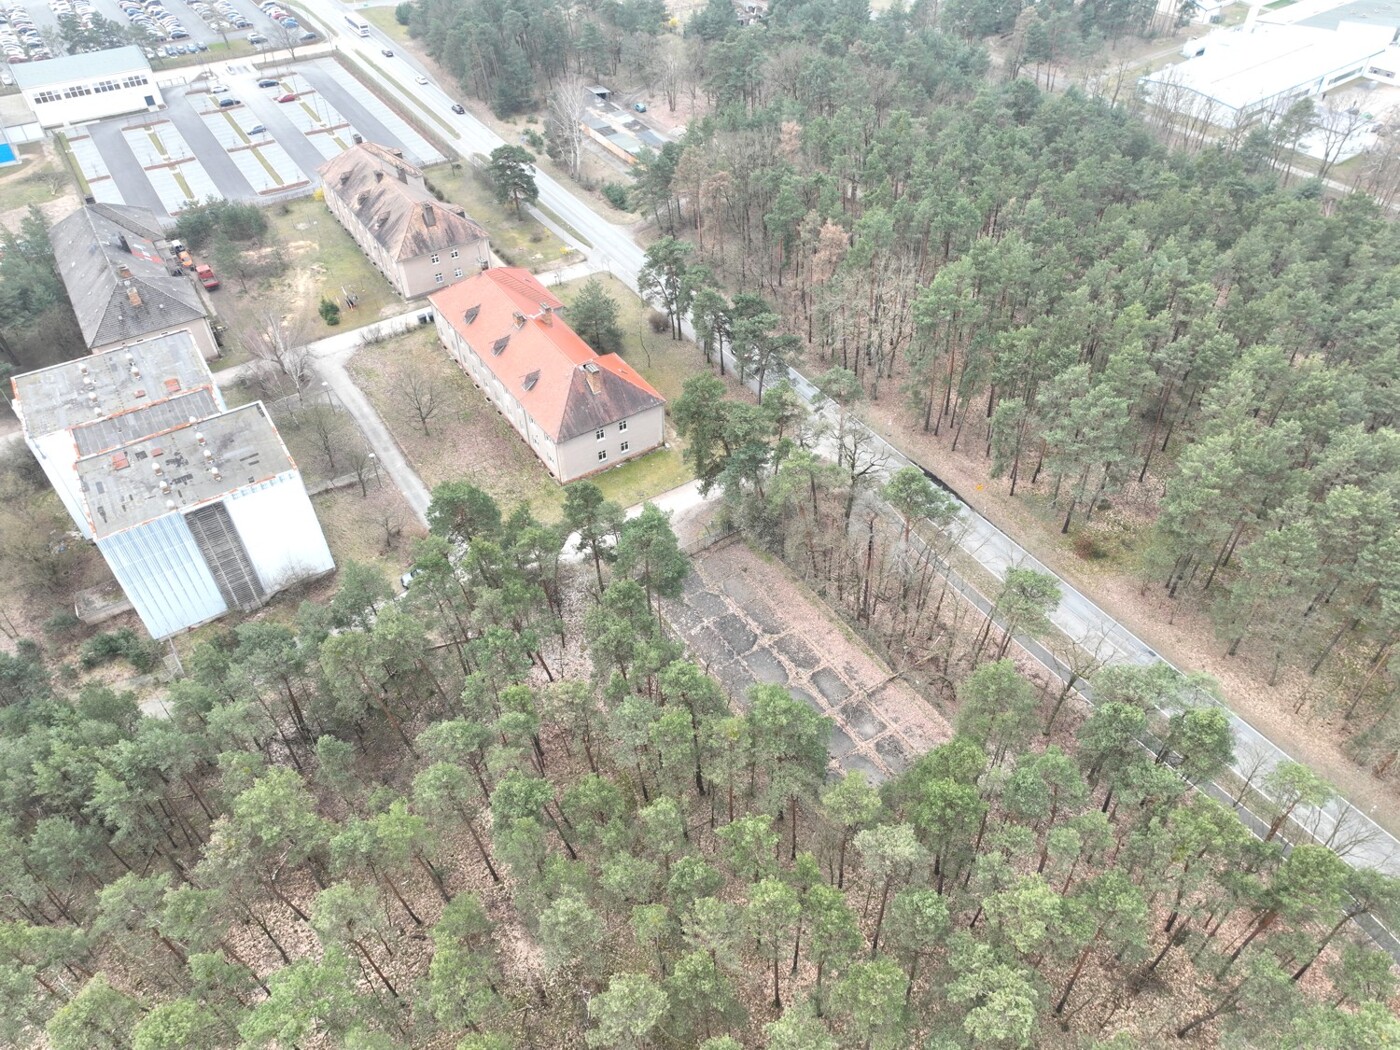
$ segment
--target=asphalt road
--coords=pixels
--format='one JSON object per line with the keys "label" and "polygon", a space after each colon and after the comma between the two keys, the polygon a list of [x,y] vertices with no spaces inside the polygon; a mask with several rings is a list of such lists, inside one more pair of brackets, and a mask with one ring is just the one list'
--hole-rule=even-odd
{"label": "asphalt road", "polygon": [[[627,230],[608,222],[548,175],[540,171],[536,177],[541,203],[586,239],[594,261],[634,289],[645,255]],[[1062,581],[1062,601],[1051,617],[1057,627],[1084,649],[1121,661],[1147,665],[1162,659],[1153,650],[1073,587]],[[1400,842],[1340,798],[1320,811],[1298,810],[1296,820],[1324,842],[1339,832],[1344,821],[1370,824],[1364,840],[1353,843],[1343,856],[1349,864],[1400,872]],[[963,502],[963,550],[999,579],[1013,565],[1047,571],[1027,551]],[[339,32],[347,8],[334,0],[302,0],[335,35],[340,50],[360,55],[380,65],[394,64],[408,75],[395,77],[405,83],[416,73],[427,73],[410,57],[400,53],[388,60],[379,51],[394,46],[375,29],[367,39]],[[456,128],[460,137],[451,144],[462,153],[486,155],[505,141],[470,114],[454,115],[448,108],[452,98],[434,85],[415,89],[417,96],[442,105],[442,116]],[[1253,726],[1229,711],[1238,755],[1265,754],[1264,769],[1289,757]],[[792,370],[793,387],[813,401],[818,412],[831,412],[804,377]],[[891,472],[909,461],[872,432],[871,437],[884,444],[888,452],[886,471]],[[1063,676],[1063,663],[1046,651],[1047,667]],[[413,109],[415,102],[399,93],[403,103]],[[848,419],[847,426],[864,426]]]}

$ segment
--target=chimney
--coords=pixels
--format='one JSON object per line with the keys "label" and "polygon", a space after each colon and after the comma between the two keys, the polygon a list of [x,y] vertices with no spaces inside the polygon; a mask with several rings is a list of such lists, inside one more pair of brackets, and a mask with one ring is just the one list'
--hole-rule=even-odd
{"label": "chimney", "polygon": [[117,243],[121,250],[131,255],[131,248],[129,243],[124,234],[119,234]]}
{"label": "chimney", "polygon": [[350,180],[351,174],[350,172],[343,172],[339,177],[339,181],[341,185],[345,185]]}
{"label": "chimney", "polygon": [[136,286],[130,285],[126,289],[126,293],[128,301],[132,307],[139,307],[143,304]]}
{"label": "chimney", "polygon": [[407,183],[408,179],[407,170],[402,166],[396,166],[396,172],[400,182]]}
{"label": "chimney", "polygon": [[594,396],[598,396],[601,392],[601,382],[599,378],[599,370],[596,364],[589,362],[581,366],[585,373],[585,381],[590,393]]}
{"label": "chimney", "polygon": [[540,302],[541,309],[540,318],[546,325],[552,325],[553,309],[548,303]]}
{"label": "chimney", "polygon": [[423,202],[421,206],[424,226],[431,227],[436,226],[436,215],[432,205],[428,202]]}
{"label": "chimney", "polygon": [[130,279],[132,275],[130,268],[124,262],[118,266],[118,275],[122,280]]}
{"label": "chimney", "polygon": [[527,320],[524,314],[519,311],[515,311],[513,314],[513,320],[515,328],[518,329],[522,328]]}
{"label": "chimney", "polygon": [[383,177],[383,170],[376,170],[374,173],[375,183],[382,181]]}
{"label": "chimney", "polygon": [[356,197],[356,203],[357,207],[365,204],[369,196],[368,192],[363,191]]}

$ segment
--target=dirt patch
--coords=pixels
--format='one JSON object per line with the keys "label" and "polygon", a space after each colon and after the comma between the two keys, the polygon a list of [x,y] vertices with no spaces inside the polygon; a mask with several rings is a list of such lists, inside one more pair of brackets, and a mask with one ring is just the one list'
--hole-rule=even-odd
{"label": "dirt patch", "polygon": [[[1229,706],[1287,752],[1331,781],[1350,801],[1393,834],[1400,833],[1400,812],[1386,803],[1400,799],[1400,786],[1377,780],[1346,756],[1339,718],[1321,712],[1313,697],[1326,686],[1299,670],[1284,669],[1276,685],[1268,685],[1272,662],[1245,649],[1239,656],[1225,657],[1206,612],[1170,600],[1160,586],[1146,586],[1110,558],[1078,557],[1070,539],[1059,535],[1056,516],[1037,514],[1046,497],[1022,484],[1013,498],[1006,480],[989,481],[980,439],[966,434],[958,451],[952,451],[950,436],[922,432],[920,421],[893,398],[862,406],[861,415],[891,444],[934,471],[992,523],[1014,537],[1040,561],[1084,593],[1166,659],[1182,669],[1204,671],[1217,679]],[[1150,474],[1145,482],[1114,496],[1112,511],[1078,535],[1088,535],[1107,548],[1141,542],[1164,485]]]}
{"label": "dirt patch", "polygon": [[848,632],[830,608],[791,575],[781,564],[763,557],[738,540],[728,540],[697,554],[681,600],[666,607],[671,623],[700,665],[722,682],[735,706],[744,709],[749,686],[766,683],[786,686],[791,694],[834,722],[829,746],[834,760],[844,769],[860,769],[877,782],[896,774],[918,756],[951,737],[951,728],[929,703]]}

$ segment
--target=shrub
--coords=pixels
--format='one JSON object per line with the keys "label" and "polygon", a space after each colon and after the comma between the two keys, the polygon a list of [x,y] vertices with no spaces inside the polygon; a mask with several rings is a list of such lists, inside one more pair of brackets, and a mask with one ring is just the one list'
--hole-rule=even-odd
{"label": "shrub", "polygon": [[611,205],[619,210],[628,210],[628,194],[625,186],[614,182],[607,182],[603,184],[601,192],[605,198]]}
{"label": "shrub", "polygon": [[402,26],[409,26],[412,9],[412,3],[404,2],[396,5],[395,10],[395,19],[396,23]]}
{"label": "shrub", "polygon": [[664,312],[657,310],[652,310],[648,316],[648,323],[653,332],[658,334],[671,331],[671,326],[670,320]]}
{"label": "shrub", "polygon": [[159,643],[141,638],[132,628],[123,628],[114,632],[98,634],[84,642],[79,651],[80,665],[85,669],[91,669],[119,658],[125,658],[139,674],[151,673],[159,666],[162,654]]}
{"label": "shrub", "polygon": [[335,326],[339,324],[341,319],[341,313],[340,308],[337,303],[329,299],[323,298],[318,308],[318,312],[325,322],[330,326]]}
{"label": "shrub", "polygon": [[80,626],[82,621],[70,610],[61,609],[48,618],[42,625],[45,632],[50,635],[62,635]]}
{"label": "shrub", "polygon": [[525,130],[524,137],[526,141],[532,149],[544,153],[546,146],[544,139],[536,130],[530,128]]}

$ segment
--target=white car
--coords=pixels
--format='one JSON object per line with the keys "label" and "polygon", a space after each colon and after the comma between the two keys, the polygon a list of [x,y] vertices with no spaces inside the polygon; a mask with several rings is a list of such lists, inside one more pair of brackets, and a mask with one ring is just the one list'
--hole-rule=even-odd
{"label": "white car", "polygon": [[420,85],[428,85],[430,82],[428,77],[421,74],[415,77],[416,82]]}

